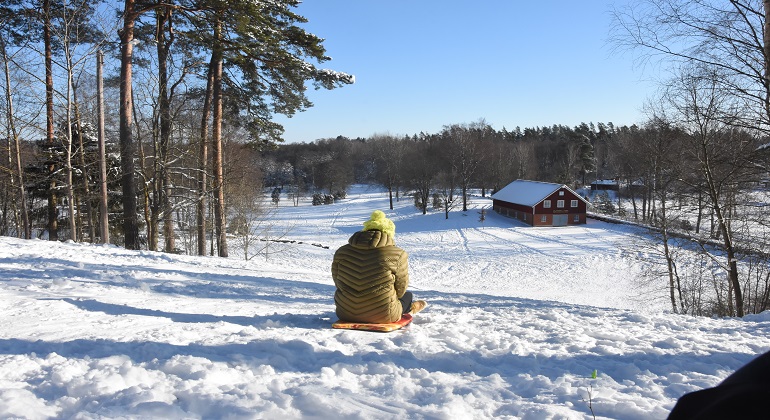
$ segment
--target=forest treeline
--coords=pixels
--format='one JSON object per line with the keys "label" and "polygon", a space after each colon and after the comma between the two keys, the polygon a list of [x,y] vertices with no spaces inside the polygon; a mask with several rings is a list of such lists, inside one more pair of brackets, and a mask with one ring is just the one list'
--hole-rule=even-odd
{"label": "forest treeline", "polygon": [[[686,127],[655,117],[641,126],[615,126],[611,123],[582,123],[575,127],[561,125],[497,131],[483,120],[474,123],[447,125],[440,133],[403,136],[385,134],[353,139],[341,137],[297,144],[287,144],[262,155],[263,181],[268,190],[280,190],[293,200],[318,193],[333,197],[343,197],[348,186],[354,183],[380,184],[390,193],[391,205],[398,199],[414,200],[415,212],[443,211],[448,218],[451,209],[466,211],[468,193],[488,195],[517,178],[562,183],[582,191],[589,191],[591,183],[611,184],[618,189],[611,196],[605,192],[591,194],[593,212],[648,226],[657,244],[648,249],[651,281],[664,280],[673,312],[726,315],[735,313],[735,291],[729,278],[731,268],[740,280],[743,306],[746,313],[757,313],[770,308],[770,281],[767,214],[768,198],[768,141],[765,134],[717,124],[709,131],[688,131]],[[696,250],[697,264],[680,249]]]}
{"label": "forest treeline", "polygon": [[[0,148],[0,235],[117,244],[130,248],[228,257],[228,240],[236,239],[247,249],[256,225],[269,220],[270,208],[261,198],[300,200],[303,196],[320,205],[344,196],[351,183],[375,183],[386,187],[393,199],[413,199],[417,212],[466,210],[470,190],[486,195],[516,179],[542,180],[583,187],[598,179],[612,179],[621,187],[617,195],[595,201],[594,210],[650,226],[664,265],[651,276],[662,280],[674,312],[741,316],[767,309],[770,297],[765,196],[770,118],[770,45],[755,34],[770,33],[767,14],[770,3],[718,1],[708,3],[673,0],[643,0],[613,12],[612,43],[666,68],[666,77],[645,108],[647,118],[632,126],[607,123],[497,129],[483,119],[475,122],[451,122],[438,133],[376,134],[368,138],[337,138],[282,145],[283,127],[273,121],[276,114],[291,115],[312,107],[305,93],[308,88],[335,89],[354,82],[353,75],[319,67],[328,60],[321,38],[303,29],[306,19],[295,12],[298,0],[65,1],[55,0],[6,0],[0,4]],[[703,259],[698,274],[686,268],[682,247],[696,247]]]}

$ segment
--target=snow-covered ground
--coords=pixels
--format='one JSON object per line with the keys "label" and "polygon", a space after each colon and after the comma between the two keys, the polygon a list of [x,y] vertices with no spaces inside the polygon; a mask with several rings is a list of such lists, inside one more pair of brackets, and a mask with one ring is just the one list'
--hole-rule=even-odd
{"label": "snow-covered ground", "polygon": [[[633,228],[592,221],[580,227],[531,228],[488,211],[482,224],[478,211],[490,202],[476,197],[469,212],[454,211],[446,221],[442,213],[421,215],[404,199],[392,212],[382,191],[359,187],[335,205],[292,207],[289,200],[282,201],[269,228],[272,235],[295,243],[271,243],[266,252],[246,261],[235,248],[228,259],[129,251],[113,246],[0,239],[0,418],[167,418],[314,418],[409,419],[516,418],[608,418],[631,419],[664,418],[681,394],[714,385],[756,356],[770,349],[770,312],[735,320],[698,318],[667,313],[664,285],[638,281],[649,268],[646,242]],[[384,210],[397,224],[396,242],[410,253],[411,290],[431,304],[406,330],[385,334],[330,329],[335,319],[330,265],[333,254],[375,209]]]}

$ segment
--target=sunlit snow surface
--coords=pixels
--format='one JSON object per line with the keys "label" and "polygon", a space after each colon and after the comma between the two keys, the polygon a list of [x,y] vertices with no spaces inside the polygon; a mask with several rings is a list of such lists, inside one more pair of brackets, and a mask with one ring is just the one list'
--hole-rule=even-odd
{"label": "sunlit snow surface", "polygon": [[[476,196],[467,212],[419,214],[406,198],[389,211],[386,193],[359,186],[338,204],[313,207],[306,201],[296,208],[283,199],[266,234],[295,243],[270,243],[267,251],[247,261],[232,241],[230,258],[180,256],[108,246],[0,238],[0,418],[282,418],[425,419],[492,418],[664,418],[681,394],[716,384],[757,355],[770,350],[770,313],[735,319],[698,318],[667,313],[665,283],[640,281],[650,269],[650,243],[633,228],[593,221],[580,227],[532,228],[488,211],[482,224],[479,212],[491,202]],[[406,330],[388,334],[333,330],[329,326],[335,320],[330,265],[333,254],[375,209],[382,209],[397,223],[396,243],[410,253],[411,290],[430,304]]]}

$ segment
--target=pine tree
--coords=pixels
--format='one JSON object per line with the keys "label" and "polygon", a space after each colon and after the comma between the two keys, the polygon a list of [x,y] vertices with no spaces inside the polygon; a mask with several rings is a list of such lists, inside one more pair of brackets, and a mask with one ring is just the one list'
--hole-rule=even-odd
{"label": "pine tree", "polygon": [[[221,131],[224,117],[249,131],[251,144],[259,148],[267,148],[282,140],[283,127],[271,121],[273,113],[291,115],[312,105],[305,95],[307,80],[316,86],[330,89],[354,82],[353,77],[347,74],[318,68],[308,60],[323,62],[328,60],[320,38],[307,32],[296,24],[308,21],[290,10],[300,3],[295,0],[284,0],[271,2],[203,0],[195,4],[203,13],[191,15],[194,30],[185,34],[201,47],[210,48],[211,56],[210,74],[212,82],[210,89],[212,101],[212,150],[215,197],[215,228],[218,240],[218,256],[227,257],[226,229],[222,145]],[[228,116],[222,115],[226,88],[234,91],[228,95]],[[240,83],[230,83],[229,74],[240,78]],[[222,70],[226,65],[229,71],[226,75]]]}

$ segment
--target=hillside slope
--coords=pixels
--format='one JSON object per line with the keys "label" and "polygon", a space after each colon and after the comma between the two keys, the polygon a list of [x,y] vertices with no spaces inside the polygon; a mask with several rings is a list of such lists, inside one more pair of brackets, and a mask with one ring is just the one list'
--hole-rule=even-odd
{"label": "hillside slope", "polygon": [[[452,213],[448,222],[441,214],[421,216],[403,201],[391,212],[382,193],[360,189],[338,204],[327,206],[280,206],[272,221],[271,234],[295,243],[270,243],[269,252],[250,259],[182,256],[105,246],[0,238],[0,417],[45,418],[502,418],[592,418],[591,408],[597,418],[664,418],[681,394],[713,385],[760,353],[770,350],[770,313],[738,319],[695,318],[664,313],[665,303],[647,299],[656,289],[640,287],[635,275],[646,270],[636,257],[638,236],[632,231],[595,221],[584,227],[532,229],[490,213],[482,225],[475,210],[489,203],[477,197],[467,215]],[[329,268],[333,253],[374,209],[382,209],[397,222],[397,243],[410,252],[412,290],[431,304],[407,330],[389,334],[331,330],[328,325],[335,319]]]}

